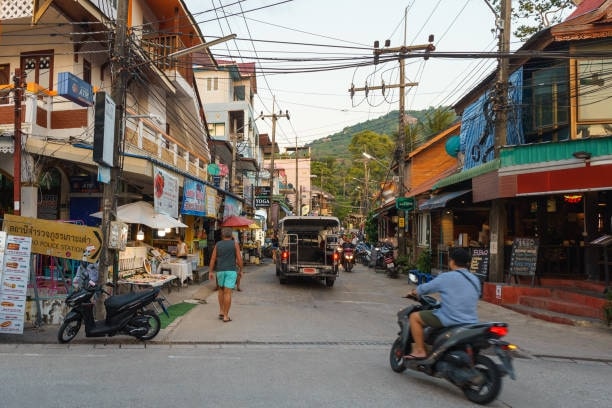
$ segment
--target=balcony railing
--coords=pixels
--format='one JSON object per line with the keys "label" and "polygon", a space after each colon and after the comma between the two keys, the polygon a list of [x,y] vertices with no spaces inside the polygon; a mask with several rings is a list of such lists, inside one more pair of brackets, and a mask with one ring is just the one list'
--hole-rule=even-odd
{"label": "balcony railing", "polygon": [[168,57],[168,55],[181,50],[187,48],[178,35],[160,35],[158,36],[145,36],[142,40],[142,47],[149,56],[153,64],[159,69],[163,71],[167,74],[171,71],[178,72],[189,84],[193,86],[191,55],[186,55],[175,58]]}

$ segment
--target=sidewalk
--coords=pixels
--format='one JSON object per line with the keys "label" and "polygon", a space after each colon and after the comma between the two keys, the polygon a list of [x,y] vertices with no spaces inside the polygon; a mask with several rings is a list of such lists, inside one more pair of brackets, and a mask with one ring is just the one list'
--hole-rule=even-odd
{"label": "sidewalk", "polygon": [[[612,363],[612,329],[604,326],[587,328],[558,324],[536,319],[510,310],[494,304],[481,301],[478,306],[480,321],[502,321],[509,324],[509,334],[505,339],[518,345],[523,356],[564,358],[580,360],[598,360]],[[210,314],[210,309],[203,305],[198,305],[188,315],[180,317],[167,328],[162,330],[153,343],[169,344],[178,343],[190,343],[195,344],[227,341],[226,337],[233,329],[226,327],[218,333],[210,333],[198,326],[204,318],[201,313]],[[175,288],[169,293],[164,289],[163,294],[171,304],[187,301],[216,303],[216,298],[211,298],[214,294],[215,283],[207,281],[207,273],[201,274],[201,281],[179,289]],[[0,334],[0,344],[57,344],[58,325],[46,325],[40,328],[26,327],[22,335]],[[124,336],[119,336],[108,338],[85,338],[82,332],[73,343],[88,344],[130,344],[140,341]],[[254,271],[262,265],[249,265],[248,268]],[[397,289],[404,292],[407,286]]]}

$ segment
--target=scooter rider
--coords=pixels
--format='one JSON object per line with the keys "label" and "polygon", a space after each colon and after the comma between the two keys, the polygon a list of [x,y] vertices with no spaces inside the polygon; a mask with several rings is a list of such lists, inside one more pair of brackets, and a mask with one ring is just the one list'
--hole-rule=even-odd
{"label": "scooter rider", "polygon": [[411,354],[404,357],[408,359],[421,359],[426,358],[426,351],[424,343],[424,326],[437,328],[478,322],[477,309],[477,303],[480,296],[480,282],[478,278],[467,270],[470,259],[469,253],[464,248],[452,248],[449,252],[449,265],[450,271],[441,274],[429,282],[420,285],[409,294],[409,296],[419,296],[438,292],[441,296],[441,305],[439,309],[422,311],[410,314],[410,328],[415,344]]}

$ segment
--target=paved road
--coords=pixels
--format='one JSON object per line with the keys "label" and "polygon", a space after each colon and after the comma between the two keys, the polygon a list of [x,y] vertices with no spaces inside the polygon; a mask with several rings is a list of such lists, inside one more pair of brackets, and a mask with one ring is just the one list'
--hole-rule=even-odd
{"label": "paved road", "polygon": [[[455,387],[444,381],[409,371],[398,375],[390,369],[388,362],[389,347],[396,333],[395,312],[409,301],[400,297],[411,287],[404,281],[391,279],[359,266],[354,273],[342,273],[333,289],[316,282],[297,282],[280,286],[271,266],[249,267],[243,282],[244,291],[235,293],[230,324],[217,320],[218,305],[211,284],[195,285],[170,294],[171,301],[204,296],[208,302],[199,305],[161,333],[154,342],[140,343],[121,336],[110,340],[81,338],[69,345],[45,344],[0,344],[0,358],[3,363],[0,378],[3,388],[2,406],[7,408],[50,407],[157,407],[170,406],[193,407],[373,407],[473,407]],[[609,385],[611,374],[609,331],[603,330],[582,330],[535,320],[483,302],[479,307],[482,319],[510,321],[511,329],[509,338],[524,347],[529,358],[515,359],[517,381],[505,378],[502,393],[490,407],[566,407],[585,406],[601,408],[612,406]],[[544,354],[555,354],[572,358],[547,358]]]}

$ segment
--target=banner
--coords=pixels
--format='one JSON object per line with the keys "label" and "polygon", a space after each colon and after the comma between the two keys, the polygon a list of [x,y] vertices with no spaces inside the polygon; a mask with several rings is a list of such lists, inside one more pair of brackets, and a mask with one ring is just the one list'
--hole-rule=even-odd
{"label": "banner", "polygon": [[206,201],[205,184],[186,178],[183,187],[183,203],[181,211],[182,214],[201,216],[206,216]]}
{"label": "banner", "polygon": [[0,242],[4,251],[3,259],[1,264],[2,270],[0,292],[0,333],[22,334],[24,327],[26,298],[30,272],[31,238],[27,237],[8,235],[7,237],[5,232],[0,232]]}
{"label": "banner", "polygon": [[178,178],[172,174],[158,167],[154,167],[154,207],[156,212],[168,215],[176,219],[178,216],[179,189]]}

